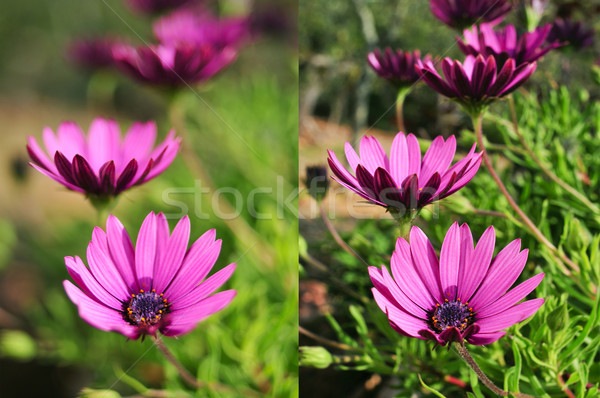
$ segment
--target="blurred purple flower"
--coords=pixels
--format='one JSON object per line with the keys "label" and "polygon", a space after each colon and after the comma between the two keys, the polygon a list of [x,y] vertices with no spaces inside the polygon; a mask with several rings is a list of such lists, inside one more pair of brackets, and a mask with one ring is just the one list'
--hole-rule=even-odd
{"label": "blurred purple flower", "polygon": [[234,61],[237,55],[236,51],[230,47],[220,49],[209,45],[198,46],[184,43],[174,45],[160,45],[136,47],[125,45],[116,46],[113,50],[113,57],[116,65],[125,73],[141,82],[169,86],[181,86],[201,82],[209,79]]}
{"label": "blurred purple flower", "polygon": [[280,4],[277,2],[272,2],[268,3],[262,3],[256,4],[249,17],[249,22],[250,30],[253,35],[259,35],[265,33],[272,36],[281,38],[282,37],[296,36],[297,29],[296,26],[296,19],[292,14],[292,7]]}
{"label": "blurred purple flower", "polygon": [[567,46],[578,50],[587,47],[592,46],[594,42],[594,32],[593,28],[587,28],[581,21],[575,22],[569,19],[564,19],[558,18],[553,24],[547,39],[548,42],[559,41],[567,44]]}
{"label": "blurred purple flower", "polygon": [[72,42],[67,49],[67,56],[69,60],[78,66],[94,69],[97,68],[104,68],[113,66],[112,49],[118,42],[117,40],[105,38],[100,38],[98,39],[83,39]]}
{"label": "blurred purple flower", "polygon": [[487,58],[490,55],[494,56],[499,67],[503,66],[508,57],[514,59],[517,67],[522,64],[534,62],[543,56],[549,51],[562,45],[557,41],[551,42],[547,42],[547,38],[551,28],[549,24],[536,28],[534,32],[525,32],[519,38],[514,25],[508,25],[502,30],[495,31],[491,25],[487,24],[483,24],[478,27],[474,26],[470,29],[464,30],[464,42],[457,37],[457,43],[462,52],[466,55],[471,55],[476,56],[480,54]]}
{"label": "blurred purple flower", "polygon": [[200,46],[208,45],[220,48],[231,46],[237,46],[250,35],[248,18],[241,17],[235,18],[218,18],[205,11],[200,11],[189,8],[178,10],[167,16],[160,18],[153,26],[154,33],[161,43],[167,45],[176,45],[184,43]]}
{"label": "blurred purple flower", "polygon": [[420,63],[416,67],[417,72],[429,86],[443,95],[461,104],[469,114],[480,114],[491,102],[514,91],[532,75],[536,68],[536,63],[524,63],[516,67],[513,59],[509,58],[499,71],[494,57],[490,55],[487,59],[480,55],[476,57],[468,55],[463,64],[456,60],[445,58],[442,62],[442,68],[445,80],[439,75],[431,61],[424,64]]}
{"label": "blurred purple flower", "polygon": [[399,132],[393,141],[389,159],[377,138],[370,136],[362,137],[360,144],[360,158],[349,143],[345,143],[345,154],[353,174],[345,169],[332,150],[328,151],[329,156],[328,161],[331,169],[339,183],[370,202],[384,207],[402,217],[434,201],[447,197],[462,188],[474,177],[481,163],[481,153],[475,153],[475,144],[467,156],[450,167],[456,151],[456,139],[451,135],[446,141],[440,136],[436,137],[422,159],[419,144],[415,136],[410,133],[407,137],[403,132]]}
{"label": "blurred purple flower", "polygon": [[[419,50],[410,51],[394,50],[388,47],[382,53],[380,49],[376,49],[367,56],[368,63],[379,76],[391,82],[398,88],[410,86],[419,80],[419,76],[415,70],[415,66],[421,59]],[[426,62],[431,61],[431,55],[425,55],[422,60]]]}
{"label": "blurred purple flower", "polygon": [[492,343],[507,334],[503,330],[532,316],[545,301],[541,298],[519,302],[535,289],[544,277],[542,272],[508,291],[518,278],[527,262],[528,250],[520,250],[521,244],[519,239],[512,241],[493,258],[495,242],[495,232],[492,226],[486,230],[475,247],[470,229],[467,224],[454,223],[447,233],[442,245],[439,259],[430,241],[418,227],[413,227],[410,233],[410,243],[399,237],[391,261],[391,275],[386,267],[369,267],[369,273],[374,286],[372,290],[375,300],[382,311],[386,313],[391,326],[400,334],[426,340],[430,339],[442,345],[453,342],[463,344],[463,340],[475,345],[484,345]]}
{"label": "blurred purple flower", "polygon": [[78,308],[80,317],[92,326],[101,330],[118,332],[130,339],[137,339],[141,336],[156,335],[158,331],[166,336],[177,336],[190,332],[206,317],[225,308],[236,295],[235,289],[212,294],[230,278],[237,264],[231,264],[205,279],[217,260],[221,247],[221,240],[215,240],[215,229],[207,231],[187,249],[190,233],[190,223],[187,216],[181,219],[171,234],[165,215],[151,212],[145,219],[140,229],[134,249],[129,235],[119,220],[110,214],[106,224],[106,232],[95,226],[87,251],[88,268],[78,256],[65,258],[66,267],[75,284],[67,280],[63,282],[67,295]]}
{"label": "blurred purple flower", "polygon": [[430,0],[430,8],[434,16],[449,26],[461,30],[480,23],[489,22],[495,25],[502,21],[505,15],[512,10],[512,5],[506,0]]}
{"label": "blurred purple flower", "polygon": [[56,135],[49,126],[43,130],[43,140],[46,151],[41,148],[33,137],[29,137],[27,149],[32,160],[31,165],[39,171],[70,189],[86,194],[93,198],[108,199],[135,185],[139,185],[157,176],[169,166],[175,157],[179,148],[181,139],[175,137],[175,131],[171,130],[165,140],[154,148],[156,133],[156,126],[154,122],[134,123],[123,138],[117,121],[97,118],[91,123],[87,137],[78,125],[73,122],[64,122],[59,125]]}
{"label": "blurred purple flower", "polygon": [[150,14],[155,13],[159,13],[178,8],[187,5],[201,2],[197,0],[125,0],[129,7],[134,10],[141,13],[146,13]]}

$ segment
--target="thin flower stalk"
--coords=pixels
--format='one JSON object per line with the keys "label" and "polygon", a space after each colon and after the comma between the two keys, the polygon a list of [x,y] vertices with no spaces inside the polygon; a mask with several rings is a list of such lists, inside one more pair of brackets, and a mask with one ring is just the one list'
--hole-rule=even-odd
{"label": "thin flower stalk", "polygon": [[458,343],[453,344],[455,351],[471,368],[477,375],[480,381],[487,387],[496,394],[500,396],[508,396],[510,394],[518,398],[534,398],[533,396],[526,394],[515,392],[510,392],[503,390],[494,384],[481,369],[473,358],[468,351],[465,346]]}
{"label": "thin flower stalk", "polygon": [[473,123],[478,145],[483,155],[483,160],[491,175],[502,193],[506,198],[508,202],[528,228],[532,234],[556,256],[562,260],[561,266],[563,274],[570,275],[571,271],[564,265],[567,264],[574,272],[579,272],[579,267],[571,260],[557,249],[543,234],[523,211],[512,197],[494,168],[485,149],[482,130],[482,115],[479,114],[473,117]]}

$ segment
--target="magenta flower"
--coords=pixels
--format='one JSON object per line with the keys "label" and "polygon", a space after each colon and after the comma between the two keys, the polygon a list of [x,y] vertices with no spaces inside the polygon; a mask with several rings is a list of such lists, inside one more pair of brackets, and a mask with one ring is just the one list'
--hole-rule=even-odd
{"label": "magenta flower", "polygon": [[594,29],[585,27],[581,21],[575,22],[569,19],[563,19],[559,18],[553,23],[552,28],[548,36],[548,42],[557,41],[565,43],[570,47],[578,50],[582,48],[592,46],[594,42]]}
{"label": "magenta flower", "polygon": [[464,64],[446,57],[442,62],[442,68],[445,80],[439,75],[431,61],[424,64],[420,63],[416,66],[416,70],[422,78],[429,86],[443,95],[461,104],[469,114],[480,114],[492,101],[505,96],[514,91],[532,75],[536,68],[536,63],[524,63],[516,67],[514,59],[508,59],[499,71],[494,57],[490,55],[489,57],[467,55]]}
{"label": "magenta flower", "polygon": [[116,40],[105,38],[98,39],[78,40],[70,44],[67,50],[67,56],[72,62],[79,66],[87,68],[103,68],[113,66],[112,48],[117,42]]}
{"label": "magenta flower", "polygon": [[27,148],[32,161],[31,165],[39,171],[60,183],[69,189],[87,194],[92,199],[108,199],[135,185],[139,185],[157,176],[169,166],[175,157],[179,148],[181,139],[175,137],[175,133],[172,129],[163,142],[154,148],[156,137],[156,126],[154,122],[134,122],[123,138],[117,121],[101,118],[97,118],[91,123],[87,137],[78,125],[73,122],[64,122],[59,125],[56,135],[49,126],[43,130],[43,140],[46,151],[41,148],[33,137],[29,137]]}
{"label": "magenta flower", "polygon": [[[412,52],[399,50],[394,51],[388,47],[382,53],[380,49],[376,49],[372,52],[368,54],[367,59],[369,64],[378,75],[394,84],[398,88],[410,86],[419,80],[419,76],[415,70],[415,65],[421,61],[420,51],[416,50]],[[431,60],[430,54],[423,57],[423,61],[427,62]]]}
{"label": "magenta flower", "polygon": [[250,35],[248,18],[218,18],[207,12],[201,12],[193,9],[185,8],[176,11],[169,15],[161,18],[153,25],[153,29],[156,36],[162,44],[171,46],[186,43],[198,46],[203,46],[207,45],[219,48],[238,45]]}
{"label": "magenta flower", "polygon": [[490,344],[506,334],[503,330],[533,315],[545,300],[540,298],[518,303],[535,289],[544,277],[543,273],[536,275],[508,291],[520,275],[526,263],[528,250],[520,250],[521,244],[519,239],[512,241],[493,258],[495,239],[494,227],[488,227],[474,248],[472,234],[467,224],[454,223],[444,238],[439,258],[427,237],[418,227],[413,227],[410,234],[410,243],[399,237],[391,261],[391,276],[386,266],[368,268],[374,287],[372,291],[379,308],[386,313],[391,326],[400,334],[421,339],[431,339],[442,345],[453,342],[462,344],[464,340],[475,345]]}
{"label": "magenta flower", "polygon": [[329,156],[328,161],[331,169],[339,183],[370,202],[384,207],[401,216],[408,215],[434,201],[447,197],[465,186],[475,175],[481,163],[481,153],[475,153],[475,144],[466,157],[451,166],[456,150],[456,141],[454,136],[450,136],[446,141],[440,136],[436,137],[422,159],[418,141],[413,134],[406,135],[400,131],[393,141],[389,159],[376,137],[368,136],[363,137],[360,143],[360,158],[349,143],[345,143],[345,154],[354,175],[346,170],[333,151],[328,151]]}
{"label": "magenta flower", "polygon": [[550,43],[546,42],[551,26],[548,24],[544,26],[536,28],[534,32],[525,32],[519,38],[514,25],[508,25],[502,30],[494,31],[492,25],[488,24],[482,24],[478,27],[474,26],[470,29],[464,30],[464,42],[457,37],[457,43],[462,52],[466,55],[471,55],[476,56],[480,54],[486,58],[491,55],[495,57],[497,64],[501,67],[509,57],[514,59],[516,66],[526,63],[530,63],[537,60],[553,49],[561,46],[561,42],[555,41]]}
{"label": "magenta flower", "polygon": [[487,22],[497,24],[502,21],[505,15],[512,10],[512,5],[506,0],[430,0],[430,8],[434,16],[449,26],[461,30],[476,24]]}
{"label": "magenta flower", "polygon": [[113,50],[113,56],[116,65],[125,73],[142,82],[168,86],[181,86],[204,81],[209,79],[234,61],[237,55],[236,51],[230,47],[220,49],[209,45],[197,46],[184,43],[176,45],[160,45],[136,48],[131,46],[125,45],[116,46]]}
{"label": "magenta flower", "polygon": [[127,232],[117,218],[111,215],[107,220],[106,232],[95,226],[87,251],[88,269],[79,257],[65,257],[66,268],[76,285],[66,279],[63,284],[68,296],[78,308],[80,317],[93,327],[106,331],[116,331],[133,340],[145,335],[155,335],[158,331],[166,336],[178,336],[192,331],[201,320],[227,306],[237,293],[234,289],[212,294],[229,279],[237,264],[230,264],[206,279],[217,259],[221,246],[221,240],[215,240],[215,229],[207,231],[187,249],[190,233],[190,223],[187,216],[181,219],[170,236],[168,222],[164,215],[151,212],[142,224],[134,247]]}
{"label": "magenta flower", "polygon": [[126,2],[130,8],[141,13],[158,13],[178,8],[182,6],[194,3],[199,3],[199,0],[126,0]]}

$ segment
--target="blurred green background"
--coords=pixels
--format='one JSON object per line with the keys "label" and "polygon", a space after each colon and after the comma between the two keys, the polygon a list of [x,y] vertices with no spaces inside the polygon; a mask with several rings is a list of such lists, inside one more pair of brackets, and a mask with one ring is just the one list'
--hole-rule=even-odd
{"label": "blurred green background", "polygon": [[[98,390],[111,389],[124,396],[247,396],[251,389],[256,396],[297,397],[297,221],[296,206],[298,129],[298,68],[295,27],[297,5],[295,1],[278,2],[278,8],[291,23],[288,35],[262,36],[243,47],[235,64],[194,91],[185,88],[172,98],[172,105],[159,89],[144,87],[116,73],[79,70],[65,58],[66,47],[73,39],[103,36],[122,37],[139,44],[136,34],[151,42],[151,17],[134,14],[120,2],[34,1],[0,3],[0,119],[3,124],[0,141],[0,397],[72,397],[84,387]],[[127,341],[122,335],[96,330],[78,318],[76,308],[66,297],[61,282],[68,277],[62,258],[67,255],[84,255],[97,214],[81,194],[68,191],[27,165],[26,138],[30,134],[40,140],[43,127],[56,128],[61,121],[74,120],[84,128],[97,116],[117,118],[124,132],[134,120],[156,120],[162,138],[172,126],[183,139],[182,151],[167,171],[153,181],[122,194],[113,213],[122,221],[134,239],[146,213],[164,211],[172,227],[186,212],[191,218],[193,240],[212,227],[224,244],[214,271],[234,261],[239,265],[226,287],[238,290],[237,298],[226,309],[202,322],[191,334],[165,341],[181,362],[202,381],[229,385],[234,392],[189,391],[170,364],[147,342]],[[250,11],[248,2],[220,1],[218,5],[222,15],[239,15]],[[270,7],[268,2],[256,2],[255,6]],[[253,203],[247,202],[258,187]]]}

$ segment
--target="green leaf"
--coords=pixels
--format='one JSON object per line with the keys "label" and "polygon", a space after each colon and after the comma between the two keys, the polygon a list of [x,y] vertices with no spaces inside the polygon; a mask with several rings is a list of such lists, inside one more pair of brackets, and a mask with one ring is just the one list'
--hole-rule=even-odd
{"label": "green leaf", "polygon": [[471,387],[476,397],[477,398],[485,398],[485,397],[482,392],[479,384],[479,380],[477,374],[471,369],[469,369],[469,374]]}
{"label": "green leaf", "polygon": [[512,346],[513,353],[515,362],[515,365],[513,369],[515,369],[514,373],[511,378],[509,382],[509,390],[515,392],[519,392],[519,381],[521,377],[522,363],[522,359],[520,351],[517,343],[513,341]]}
{"label": "green leaf", "polygon": [[424,388],[431,392],[436,396],[440,398],[446,398],[445,396],[438,391],[430,387],[426,384],[424,382],[422,379],[420,374],[419,373],[418,377],[421,384]]}

